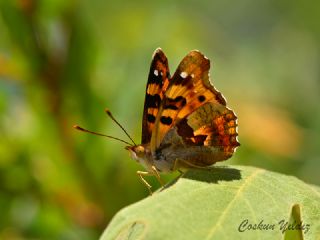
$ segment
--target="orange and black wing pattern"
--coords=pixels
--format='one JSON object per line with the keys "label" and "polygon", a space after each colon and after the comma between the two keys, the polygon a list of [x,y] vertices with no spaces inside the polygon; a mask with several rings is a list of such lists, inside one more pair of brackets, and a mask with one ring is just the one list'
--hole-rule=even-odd
{"label": "orange and black wing pattern", "polygon": [[164,96],[164,92],[165,92],[169,84],[170,74],[169,72],[168,61],[165,55],[162,50],[159,48],[155,50],[153,55],[146,88],[146,93],[145,97],[143,117],[142,126],[142,144],[149,143],[151,139],[152,132],[154,128],[159,109]]}
{"label": "orange and black wing pattern", "polygon": [[[202,146],[210,148],[214,157],[209,157],[207,160],[208,165],[210,165],[217,161],[221,161],[230,158],[235,150],[240,145],[237,139],[238,134],[237,131],[237,118],[232,110],[222,105],[209,102],[198,109],[191,114],[185,119],[177,124],[177,132],[189,146]],[[199,159],[193,159],[196,161]]]}
{"label": "orange and black wing pattern", "polygon": [[180,63],[169,84],[164,93],[162,101],[155,120],[155,126],[152,130],[151,145],[151,150],[155,151],[160,144],[163,138],[170,128],[171,128],[194,111],[203,105],[209,102],[219,104],[225,106],[226,102],[222,95],[211,84],[209,78],[210,60],[198,51],[191,51]]}

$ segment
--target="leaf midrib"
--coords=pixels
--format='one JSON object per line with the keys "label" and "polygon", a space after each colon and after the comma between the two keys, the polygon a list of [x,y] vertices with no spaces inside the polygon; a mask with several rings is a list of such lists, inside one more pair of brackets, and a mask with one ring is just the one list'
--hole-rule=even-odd
{"label": "leaf midrib", "polygon": [[219,227],[220,227],[226,216],[229,211],[233,205],[235,201],[239,198],[243,191],[245,187],[249,185],[250,182],[260,173],[264,172],[266,170],[260,169],[255,170],[250,176],[245,179],[242,185],[238,190],[234,197],[230,202],[228,205],[224,210],[216,223],[209,232],[207,238],[206,238],[207,240],[212,239],[212,237],[216,232]]}

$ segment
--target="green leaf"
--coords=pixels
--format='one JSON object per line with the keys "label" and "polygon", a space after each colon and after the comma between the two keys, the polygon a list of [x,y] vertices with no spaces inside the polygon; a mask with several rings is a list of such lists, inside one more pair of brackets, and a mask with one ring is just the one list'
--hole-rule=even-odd
{"label": "green leaf", "polygon": [[320,193],[319,188],[305,183],[295,177],[280,174],[257,168],[240,166],[230,166],[228,167],[217,167],[206,170],[193,170],[188,172],[151,196],[123,209],[117,213],[101,237],[102,240],[115,239],[146,239],[154,240],[173,239],[178,240],[199,239],[203,240],[216,239],[315,239],[320,236]]}

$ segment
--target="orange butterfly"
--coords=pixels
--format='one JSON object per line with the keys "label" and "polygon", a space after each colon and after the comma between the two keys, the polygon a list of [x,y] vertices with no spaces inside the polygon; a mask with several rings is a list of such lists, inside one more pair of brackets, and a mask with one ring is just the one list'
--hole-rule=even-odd
{"label": "orange butterfly", "polygon": [[[122,140],[115,138],[128,144],[126,148],[130,152],[131,157],[143,165],[146,171],[137,171],[138,176],[148,188],[151,194],[151,187],[142,176],[154,175],[162,183],[159,173],[168,172],[183,169],[208,167],[216,162],[230,158],[239,144],[237,140],[237,117],[231,109],[227,108],[225,98],[210,84],[209,76],[210,60],[198,51],[191,51],[181,62],[171,78],[169,72],[168,61],[162,50],[158,47],[153,56],[146,88],[146,92],[142,124],[142,144],[136,145],[130,136],[126,133],[133,143],[133,145]],[[110,117],[126,132],[123,128],[113,117],[107,109]],[[76,126],[79,130],[95,133]]]}

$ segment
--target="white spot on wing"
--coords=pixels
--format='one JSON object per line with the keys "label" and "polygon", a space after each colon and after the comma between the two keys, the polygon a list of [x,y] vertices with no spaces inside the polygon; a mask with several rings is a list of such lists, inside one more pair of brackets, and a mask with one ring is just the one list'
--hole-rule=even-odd
{"label": "white spot on wing", "polygon": [[194,78],[194,74],[191,74],[191,77]]}
{"label": "white spot on wing", "polygon": [[158,70],[154,70],[154,75],[157,76],[158,76]]}
{"label": "white spot on wing", "polygon": [[180,75],[182,78],[185,78],[189,75],[185,72],[181,72]]}

